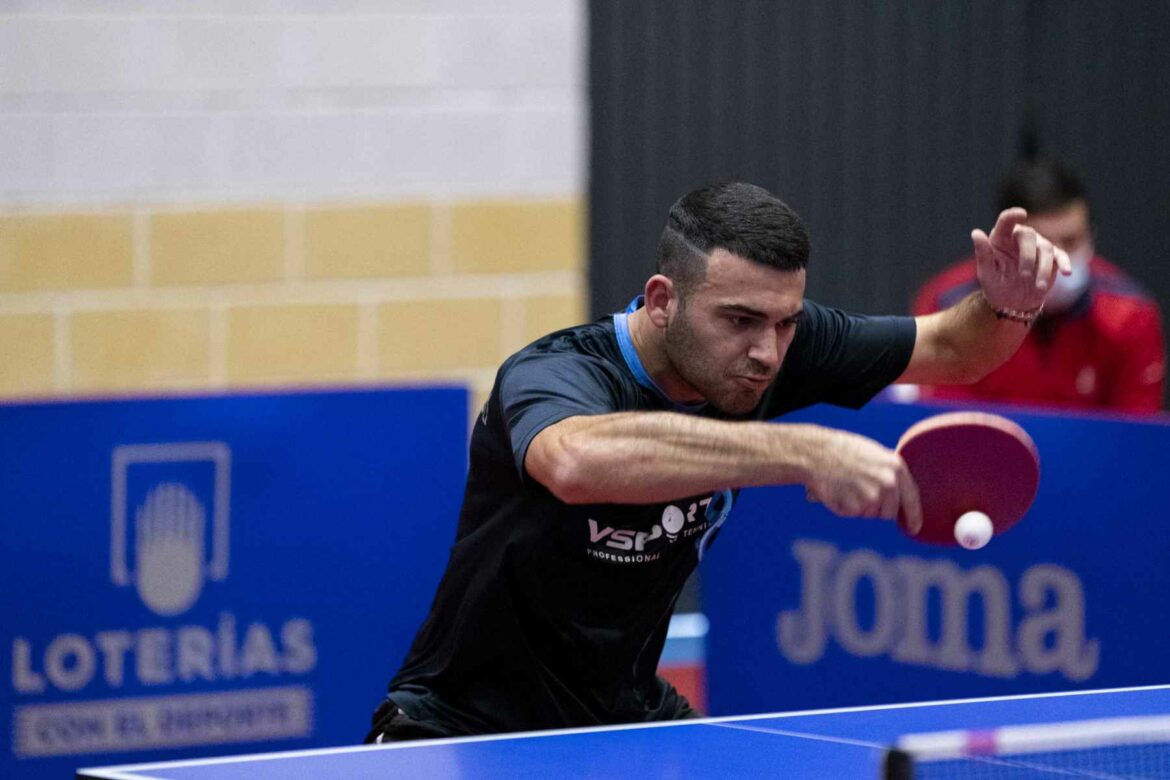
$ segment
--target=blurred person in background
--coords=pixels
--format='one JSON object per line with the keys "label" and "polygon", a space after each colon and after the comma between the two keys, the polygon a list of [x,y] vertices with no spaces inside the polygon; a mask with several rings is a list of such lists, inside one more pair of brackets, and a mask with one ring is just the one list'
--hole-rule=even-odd
{"label": "blurred person in background", "polygon": [[[1095,252],[1093,224],[1084,184],[1067,166],[1049,157],[1018,162],[999,185],[997,212],[1015,206],[1028,210],[1027,224],[1068,253],[1074,269],[1070,276],[1059,276],[1036,323],[1015,355],[982,380],[970,385],[922,386],[921,397],[928,400],[983,401],[1134,413],[1154,413],[1161,409],[1165,360],[1159,308],[1154,299],[1131,277]],[[968,258],[939,273],[922,287],[912,307],[916,316],[944,310],[977,289],[975,258]]]}

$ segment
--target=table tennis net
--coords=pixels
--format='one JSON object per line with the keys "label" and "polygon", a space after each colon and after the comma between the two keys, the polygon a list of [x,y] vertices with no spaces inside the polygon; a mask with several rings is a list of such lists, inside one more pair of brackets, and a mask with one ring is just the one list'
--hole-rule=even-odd
{"label": "table tennis net", "polygon": [[953,731],[908,735],[899,739],[896,745],[887,752],[884,764],[884,777],[888,780],[1025,780],[1036,778],[1067,778],[1124,779],[1170,778],[1170,716],[1150,716],[1006,727],[988,731]]}

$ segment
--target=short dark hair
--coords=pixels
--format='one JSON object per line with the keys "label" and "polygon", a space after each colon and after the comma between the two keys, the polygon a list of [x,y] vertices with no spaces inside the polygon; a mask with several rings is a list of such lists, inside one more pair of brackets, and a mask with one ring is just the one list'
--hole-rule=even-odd
{"label": "short dark hair", "polygon": [[1042,214],[1060,210],[1079,200],[1087,201],[1087,194],[1083,182],[1071,168],[1054,158],[1041,157],[1018,161],[999,182],[997,197],[998,212],[1013,207],[1022,207],[1032,214]]}
{"label": "short dark hair", "polygon": [[705,186],[688,193],[673,204],[658,244],[656,256],[658,272],[670,277],[685,293],[705,277],[707,256],[717,247],[751,261],[781,270],[794,272],[806,268],[809,257],[809,237],[804,223],[794,210],[762,187],[744,182],[722,182]]}

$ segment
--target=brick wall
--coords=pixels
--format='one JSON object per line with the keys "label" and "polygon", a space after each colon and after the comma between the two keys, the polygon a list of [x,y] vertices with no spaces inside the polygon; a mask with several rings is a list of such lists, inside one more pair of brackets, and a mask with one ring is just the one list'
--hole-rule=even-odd
{"label": "brick wall", "polygon": [[584,11],[579,0],[340,2],[249,0],[190,3],[56,1],[6,4],[0,19],[0,397],[442,379],[467,380],[482,398],[501,359],[536,336],[584,318]]}

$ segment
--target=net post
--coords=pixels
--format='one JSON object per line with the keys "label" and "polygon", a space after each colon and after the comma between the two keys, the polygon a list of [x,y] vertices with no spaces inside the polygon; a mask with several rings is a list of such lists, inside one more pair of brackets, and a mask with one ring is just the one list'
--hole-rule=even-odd
{"label": "net post", "polygon": [[882,780],[913,780],[915,774],[913,757],[909,752],[895,748],[890,748],[885,751],[881,776]]}

